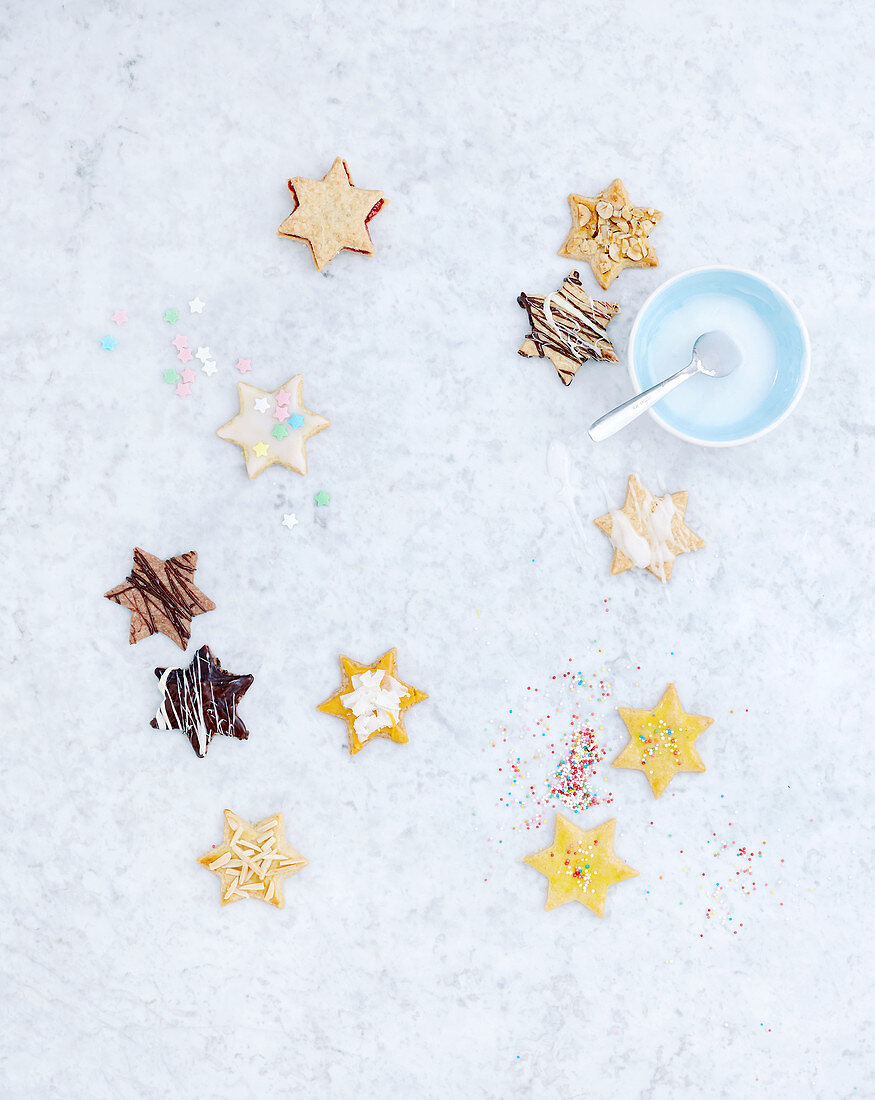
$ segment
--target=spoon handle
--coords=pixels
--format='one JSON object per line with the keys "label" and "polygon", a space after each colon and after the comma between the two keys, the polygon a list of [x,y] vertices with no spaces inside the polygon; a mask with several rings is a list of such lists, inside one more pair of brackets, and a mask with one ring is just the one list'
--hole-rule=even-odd
{"label": "spoon handle", "polygon": [[693,360],[685,367],[670,377],[629,399],[596,420],[589,429],[589,437],[596,442],[601,442],[629,424],[668,393],[698,372],[698,359],[694,356]]}

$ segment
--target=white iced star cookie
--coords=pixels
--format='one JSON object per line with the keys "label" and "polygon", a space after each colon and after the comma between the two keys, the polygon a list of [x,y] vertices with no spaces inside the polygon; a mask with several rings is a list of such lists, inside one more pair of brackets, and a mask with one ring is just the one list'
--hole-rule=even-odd
{"label": "white iced star cookie", "polygon": [[244,382],[238,382],[239,413],[217,430],[217,436],[241,446],[249,477],[254,478],[272,464],[280,464],[303,475],[307,473],[306,441],[329,426],[331,421],[305,408],[302,397],[303,375],[296,375],[275,391],[264,391]]}

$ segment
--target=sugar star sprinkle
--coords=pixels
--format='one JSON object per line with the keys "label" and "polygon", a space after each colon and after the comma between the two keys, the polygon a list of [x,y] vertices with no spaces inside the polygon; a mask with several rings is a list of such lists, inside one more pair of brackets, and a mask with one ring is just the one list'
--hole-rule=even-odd
{"label": "sugar star sprinkle", "polygon": [[157,632],[163,633],[183,650],[188,646],[192,618],[214,609],[216,605],[194,584],[193,578],[197,565],[198,555],[195,550],[164,560],[137,548],[133,549],[133,564],[131,572],[125,581],[105,593],[105,597],[131,611],[129,644],[134,644]]}
{"label": "sugar star sprinkle", "polygon": [[252,371],[251,360],[247,359],[239,358],[234,367],[242,374],[248,373]]}
{"label": "sugar star sprinkle", "polygon": [[216,373],[217,366],[214,360],[208,360],[202,364],[202,372],[207,375],[210,376]]}
{"label": "sugar star sprinkle", "polygon": [[330,494],[321,490],[315,494],[314,499],[315,505],[318,507],[330,506]]}
{"label": "sugar star sprinkle", "polygon": [[257,413],[269,413],[269,397],[263,396],[253,401],[253,407]]}
{"label": "sugar star sprinkle", "polygon": [[279,225],[278,235],[302,240],[308,242],[316,268],[321,272],[339,252],[345,249],[372,256],[374,248],[368,229],[368,223],[379,211],[386,202],[381,191],[361,189],[354,187],[346,162],[338,157],[321,181],[298,177],[288,180],[288,187],[295,201],[293,212]]}
{"label": "sugar star sprinkle", "polygon": [[179,311],[173,307],[164,311],[163,318],[166,323],[171,324],[175,324],[179,319]]}
{"label": "sugar star sprinkle", "polygon": [[279,813],[253,824],[226,809],[223,843],[199,858],[198,862],[221,879],[221,906],[247,898],[259,899],[281,909],[284,905],[283,883],[286,878],[299,872],[309,862],[288,843],[285,836],[283,814]]}
{"label": "sugar star sprinkle", "polygon": [[187,337],[181,334],[177,334],[170,343],[179,351],[189,346]]}
{"label": "sugar star sprinkle", "polygon": [[127,314],[125,310],[115,310],[111,316],[111,320],[118,325],[122,325],[128,322]]}
{"label": "sugar star sprinkle", "polygon": [[197,297],[188,303],[191,314],[196,314],[201,314],[206,303]]}
{"label": "sugar star sprinkle", "polygon": [[705,767],[695,748],[695,741],[713,722],[713,718],[684,713],[674,684],[669,684],[656,707],[650,710],[619,707],[618,711],[629,733],[629,741],[611,766],[642,771],[649,782],[654,797],[659,798],[677,772],[705,772]]}
{"label": "sugar star sprinkle", "polygon": [[276,439],[281,440],[285,438],[289,433],[288,427],[285,424],[281,423],[276,425],[272,428],[271,433]]}
{"label": "sugar star sprinkle", "polygon": [[375,737],[387,738],[396,743],[407,743],[408,739],[404,725],[403,711],[429,697],[421,690],[400,680],[397,675],[396,666],[397,650],[392,648],[370,665],[360,664],[340,654],[341,687],[319,706],[319,710],[341,718],[347,726],[349,753],[353,755],[360,751],[363,745]]}
{"label": "sugar star sprinkle", "polygon": [[282,524],[285,528],[291,529],[298,524],[298,521],[295,514],[284,514]]}
{"label": "sugar star sprinkle", "polygon": [[191,387],[190,383],[186,383],[180,382],[175,388],[174,393],[183,400],[189,396],[191,392]]}
{"label": "sugar star sprinkle", "polygon": [[234,675],[225,670],[207,645],[203,645],[195,654],[187,668],[155,668],[162,700],[155,717],[150,724],[152,728],[163,730],[179,730],[185,734],[197,755],[203,759],[214,737],[221,735],[242,740],[248,739],[248,730],[237,714],[238,703],[254,682],[253,675]]}
{"label": "sugar star sprinkle", "polygon": [[210,347],[198,347],[195,353],[195,357],[203,363],[204,363],[211,358]]}
{"label": "sugar star sprinkle", "polygon": [[195,380],[196,376],[192,368],[186,367],[181,373],[181,379],[183,383],[191,384]]}
{"label": "sugar star sprinkle", "polygon": [[294,412],[288,419],[288,423],[292,429],[298,429],[302,426],[304,421],[302,416]]}
{"label": "sugar star sprinkle", "polygon": [[[266,392],[242,381],[238,383],[239,413],[216,431],[219,437],[241,446],[249,477],[254,478],[271,465],[278,464],[303,475],[307,472],[306,442],[329,426],[330,421],[303,406],[303,375],[296,375],[277,391]],[[261,398],[268,399],[268,409],[276,402],[280,392],[288,393],[289,407],[303,416],[305,424],[302,432],[289,434],[286,438],[278,439],[271,435],[273,419],[269,412],[260,412],[254,403]]]}
{"label": "sugar star sprinkle", "polygon": [[704,547],[704,541],[685,524],[685,515],[688,499],[687,490],[656,498],[633,474],[628,478],[626,499],[622,509],[616,509],[594,520],[595,525],[608,536],[614,548],[610,571],[613,576],[635,568],[643,568],[665,583],[671,578],[675,558],[681,554]]}
{"label": "sugar star sprinkle", "polygon": [[599,917],[603,918],[608,888],[621,881],[636,876],[639,872],[618,858],[614,852],[614,836],[616,819],[611,819],[596,828],[585,831],[557,812],[552,844],[524,858],[525,862],[547,877],[548,887],[545,907],[547,911],[571,901],[579,901]]}
{"label": "sugar star sprinkle", "polygon": [[111,335],[106,335],[101,338],[101,345],[104,350],[110,351],[114,350],[117,345],[117,340]]}
{"label": "sugar star sprinkle", "polygon": [[174,384],[174,385],[180,381],[180,375],[176,369],[168,369],[163,372],[163,379],[165,383]]}
{"label": "sugar star sprinkle", "polygon": [[177,354],[177,358],[184,363],[189,362],[193,357],[191,352],[188,347],[184,347],[179,350]]}

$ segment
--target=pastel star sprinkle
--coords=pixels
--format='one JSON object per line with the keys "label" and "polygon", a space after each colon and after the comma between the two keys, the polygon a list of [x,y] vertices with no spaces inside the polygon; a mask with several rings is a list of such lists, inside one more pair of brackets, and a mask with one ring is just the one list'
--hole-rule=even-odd
{"label": "pastel star sprinkle", "polygon": [[285,528],[292,529],[299,522],[294,513],[290,514],[284,514],[282,524]]}
{"label": "pastel star sprinkle", "polygon": [[209,376],[216,374],[217,366],[214,360],[208,360],[202,364],[202,369],[203,373]]}
{"label": "pastel star sprinkle", "polygon": [[273,418],[278,421],[282,421],[286,420],[289,414],[287,404],[283,405],[278,402],[276,402],[273,414]]}
{"label": "pastel star sprinkle", "polygon": [[242,374],[244,374],[251,371],[251,360],[247,359],[239,358],[234,367]]}
{"label": "pastel star sprinkle", "polygon": [[247,898],[262,900],[281,909],[284,905],[283,883],[286,878],[297,873],[309,863],[303,856],[288,844],[285,835],[283,815],[279,813],[253,824],[226,809],[223,843],[199,858],[198,862],[220,878],[222,906]]}
{"label": "pastel star sprinkle", "polygon": [[318,508],[330,505],[330,494],[321,490],[315,494],[314,499],[315,504]]}
{"label": "pastel star sprinkle", "polygon": [[117,340],[111,335],[106,335],[101,338],[101,345],[104,350],[111,351],[117,346]]}
{"label": "pastel star sprinkle", "polygon": [[201,314],[206,303],[197,297],[188,302],[191,314]]}
{"label": "pastel star sprinkle", "polygon": [[210,347],[199,347],[195,353],[195,357],[203,363],[204,363],[211,358]]}
{"label": "pastel star sprinkle", "polygon": [[115,310],[110,319],[119,326],[128,322],[127,314],[125,310]]}
{"label": "pastel star sprinkle", "polygon": [[342,718],[347,727],[349,753],[353,756],[370,740],[376,737],[386,738],[400,744],[408,741],[402,712],[429,697],[421,690],[400,680],[397,675],[396,662],[397,650],[392,648],[370,665],[357,663],[340,654],[341,685],[333,695],[319,705],[318,710]]}
{"label": "pastel star sprinkle", "polygon": [[190,367],[186,367],[181,373],[181,379],[183,383],[192,383],[196,377],[195,373]]}
{"label": "pastel star sprinkle", "polygon": [[271,434],[277,439],[282,440],[285,436],[289,434],[289,430],[285,424],[280,423],[275,425],[272,429]]}
{"label": "pastel star sprinkle", "polygon": [[163,372],[163,379],[165,383],[172,384],[176,384],[180,379],[179,372],[175,369],[168,369]]}
{"label": "pastel star sprinkle", "polygon": [[169,324],[175,324],[179,319],[179,311],[173,307],[164,311],[163,320]]}
{"label": "pastel star sprinkle", "polygon": [[642,771],[649,782],[654,797],[659,798],[677,772],[705,772],[705,767],[695,748],[695,741],[713,722],[713,718],[684,713],[674,684],[669,684],[656,707],[650,710],[619,707],[618,712],[629,732],[629,741],[613,762],[614,767]]}
{"label": "pastel star sprinkle", "polygon": [[610,887],[621,881],[636,876],[639,872],[619,859],[614,852],[614,836],[616,819],[611,819],[594,829],[584,830],[557,812],[552,844],[524,858],[525,862],[547,877],[548,885],[545,909],[549,910],[571,901],[579,901],[599,917],[603,917],[607,892]]}
{"label": "pastel star sprinkle", "polygon": [[267,413],[269,410],[269,397],[263,396],[253,401],[253,408],[260,413]]}
{"label": "pastel star sprinkle", "polygon": [[170,343],[179,351],[188,347],[188,341],[186,336],[179,334],[177,334]]}
{"label": "pastel star sprinkle", "polygon": [[176,357],[184,363],[189,362],[193,357],[191,352],[188,347],[184,347],[179,350]]}
{"label": "pastel star sprinkle", "polygon": [[189,396],[190,396],[191,388],[190,384],[180,382],[175,388],[174,393],[183,400]]}
{"label": "pastel star sprinkle", "polygon": [[298,429],[303,425],[304,419],[300,414],[294,413],[288,418],[288,423],[292,429]]}
{"label": "pastel star sprinkle", "polygon": [[[217,435],[236,444],[242,449],[249,478],[255,478],[270,465],[279,464],[302,475],[307,473],[307,441],[329,426],[329,420],[305,407],[303,403],[303,377],[297,374],[278,391],[263,391],[243,381],[237,382],[239,411],[232,419],[218,429]],[[290,409],[304,417],[304,431],[289,434],[282,438],[272,435],[272,445],[269,449],[265,440],[271,433],[274,426],[272,417],[266,410],[273,407],[280,392],[287,393]],[[266,398],[267,404],[265,411],[260,411],[264,406],[256,407],[256,402]]]}
{"label": "pastel star sprinkle", "polygon": [[291,396],[284,388],[280,388],[274,396],[277,406],[288,406]]}

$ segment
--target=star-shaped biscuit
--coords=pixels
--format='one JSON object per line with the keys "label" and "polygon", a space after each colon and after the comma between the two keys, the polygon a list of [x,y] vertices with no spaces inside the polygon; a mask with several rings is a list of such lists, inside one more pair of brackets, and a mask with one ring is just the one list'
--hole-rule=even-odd
{"label": "star-shaped biscuit", "polygon": [[216,605],[192,583],[198,556],[194,551],[165,560],[134,547],[132,570],[126,581],[105,593],[106,598],[131,610],[131,620],[129,642],[133,644],[159,631],[167,636],[184,650],[190,638],[191,621],[193,617],[214,609]]}
{"label": "star-shaped biscuit", "polygon": [[614,836],[616,819],[611,819],[591,830],[584,830],[557,812],[553,840],[551,844],[527,857],[523,860],[548,878],[548,888],[545,909],[550,910],[569,901],[579,901],[599,917],[603,917],[607,892],[611,886],[623,880],[636,876],[639,872],[619,859],[614,852]]}
{"label": "star-shaped biscuit", "polygon": [[292,213],[283,221],[278,230],[278,235],[304,240],[309,244],[316,267],[321,271],[343,249],[373,255],[374,248],[368,229],[368,223],[386,203],[382,191],[354,188],[346,162],[338,157],[322,180],[294,177],[287,182],[296,204]]}
{"label": "star-shaped biscuit", "polygon": [[220,735],[246,740],[250,734],[237,713],[239,701],[253,683],[253,675],[236,675],[228,673],[205,644],[195,654],[187,668],[155,668],[163,701],[150,725],[154,728],[164,730],[179,730],[186,735],[197,755],[203,759],[213,738]]}
{"label": "star-shaped biscuit", "polygon": [[575,194],[569,195],[568,200],[572,217],[572,226],[558,254],[588,262],[601,288],[606,290],[622,270],[628,267],[652,267],[658,265],[657,255],[649,240],[649,235],[664,215],[653,208],[634,207],[630,204],[627,192],[620,179],[614,179],[610,185],[592,198]]}
{"label": "star-shaped biscuit", "polygon": [[569,386],[579,366],[587,360],[617,362],[618,358],[606,332],[606,325],[620,309],[616,304],[594,300],[584,291],[578,273],[572,271],[563,282],[559,291],[542,296],[531,296],[523,292],[518,296],[518,304],[528,312],[531,331],[519,349],[519,355],[527,357],[545,357],[551,360],[564,384]]}
{"label": "star-shaped biscuit", "polygon": [[[330,421],[303,406],[303,376],[298,374],[274,391],[263,391],[245,382],[238,382],[239,413],[216,431],[218,436],[241,447],[249,477],[254,478],[271,465],[278,464],[303,475],[307,473],[306,441],[330,426]],[[278,423],[288,424],[291,428],[283,437],[273,431]],[[275,415],[278,410],[284,413],[280,421]]]}
{"label": "star-shaped biscuit", "polygon": [[595,525],[608,536],[614,547],[610,573],[616,575],[634,568],[643,568],[665,583],[671,578],[675,556],[704,547],[704,541],[687,526],[684,519],[688,498],[688,491],[680,491],[661,497],[654,496],[633,473],[628,479],[626,499],[623,508],[614,510],[594,520]]}
{"label": "star-shaped biscuit", "polygon": [[355,755],[365,743],[376,737],[387,738],[397,743],[406,743],[408,739],[404,725],[403,711],[429,697],[425,692],[398,679],[396,668],[397,650],[392,648],[371,664],[360,664],[340,654],[341,686],[332,696],[319,705],[319,710],[343,719],[347,726],[349,753]]}
{"label": "star-shaped biscuit", "polygon": [[629,732],[629,742],[612,763],[613,767],[638,770],[644,773],[651,787],[654,797],[659,798],[677,772],[702,772],[706,770],[695,748],[695,742],[699,735],[713,723],[713,718],[684,713],[674,684],[669,684],[656,707],[650,710],[619,707],[618,711]]}
{"label": "star-shaped biscuit", "polygon": [[199,858],[198,862],[221,879],[221,902],[223,906],[247,898],[259,899],[280,908],[284,907],[283,880],[297,873],[309,863],[304,857],[288,844],[285,836],[283,814],[279,813],[253,824],[226,809],[223,843]]}

